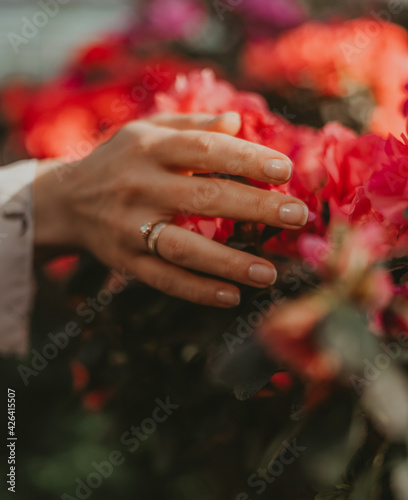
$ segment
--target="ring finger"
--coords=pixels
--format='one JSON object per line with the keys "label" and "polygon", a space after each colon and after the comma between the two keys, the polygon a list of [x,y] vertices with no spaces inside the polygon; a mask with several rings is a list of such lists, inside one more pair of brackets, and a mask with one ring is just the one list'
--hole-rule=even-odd
{"label": "ring finger", "polygon": [[182,267],[216,276],[255,287],[262,288],[272,285],[276,281],[277,273],[275,267],[268,261],[234,249],[229,248],[221,244],[208,239],[203,236],[174,225],[168,225],[160,234],[157,244],[157,250],[160,256],[167,261]]}

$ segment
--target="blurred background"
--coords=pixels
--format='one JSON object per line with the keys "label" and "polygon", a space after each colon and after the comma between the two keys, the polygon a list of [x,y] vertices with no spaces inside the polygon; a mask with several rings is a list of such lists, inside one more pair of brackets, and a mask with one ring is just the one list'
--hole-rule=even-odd
{"label": "blurred background", "polygon": [[73,52],[86,43],[111,30],[116,30],[125,25],[129,14],[132,10],[132,3],[128,0],[72,0],[60,6],[58,14],[39,31],[38,35],[29,40],[22,50],[16,54],[7,36],[10,33],[21,33],[24,18],[32,19],[39,9],[38,2],[27,0],[2,0],[0,4],[0,51],[1,57],[0,78],[5,78],[15,75],[25,75],[29,78],[36,79],[43,79],[57,74],[72,56]]}

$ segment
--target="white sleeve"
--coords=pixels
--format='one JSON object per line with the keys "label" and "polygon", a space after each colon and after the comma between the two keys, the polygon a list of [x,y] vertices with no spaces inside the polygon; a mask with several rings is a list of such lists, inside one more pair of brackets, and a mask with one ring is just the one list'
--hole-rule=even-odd
{"label": "white sleeve", "polygon": [[16,163],[10,166],[0,168],[0,354],[24,355],[28,352],[29,338],[29,323],[34,291],[33,266],[33,253],[34,235],[32,201],[32,185],[38,163],[37,159]]}

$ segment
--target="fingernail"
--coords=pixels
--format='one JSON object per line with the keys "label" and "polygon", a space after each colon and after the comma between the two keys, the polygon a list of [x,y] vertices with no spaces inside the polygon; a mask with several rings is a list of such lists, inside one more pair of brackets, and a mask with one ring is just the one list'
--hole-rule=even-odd
{"label": "fingernail", "polygon": [[216,297],[219,302],[225,305],[232,306],[236,306],[240,304],[241,298],[239,293],[233,292],[229,290],[220,290],[216,292]]}
{"label": "fingernail", "polygon": [[237,120],[239,120],[241,119],[241,115],[237,112],[236,112],[230,111],[232,112],[227,112],[221,115],[222,117],[227,118],[233,118]]}
{"label": "fingernail", "polygon": [[283,182],[287,182],[290,178],[292,173],[292,167],[291,163],[285,160],[273,159],[274,160],[269,160],[265,162],[264,167],[264,174],[272,180]]}
{"label": "fingernail", "polygon": [[285,224],[297,226],[303,226],[307,223],[309,216],[309,212],[308,208],[304,205],[293,203],[282,205],[279,212],[281,222]]}
{"label": "fingernail", "polygon": [[216,123],[221,120],[231,118],[236,120],[236,121],[241,119],[241,117],[239,113],[235,112],[227,112],[222,114],[221,114],[212,119],[210,119],[209,123],[211,124]]}
{"label": "fingernail", "polygon": [[275,268],[269,266],[258,264],[253,264],[249,269],[249,278],[253,281],[260,284],[271,285],[275,283],[277,278],[277,272]]}

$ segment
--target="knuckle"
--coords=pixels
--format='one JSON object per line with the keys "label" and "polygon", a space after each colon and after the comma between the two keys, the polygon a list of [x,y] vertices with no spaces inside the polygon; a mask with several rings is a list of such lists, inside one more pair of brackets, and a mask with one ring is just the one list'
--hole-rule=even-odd
{"label": "knuckle", "polygon": [[198,285],[193,285],[189,291],[188,300],[192,302],[197,304],[204,305],[211,303],[208,299],[207,292],[204,288]]}
{"label": "knuckle", "polygon": [[198,210],[211,209],[211,208],[219,197],[221,193],[221,188],[218,180],[207,180],[206,181],[193,189],[193,203],[194,209]]}
{"label": "knuckle", "polygon": [[235,149],[231,156],[231,158],[228,162],[227,167],[228,173],[232,175],[247,175],[251,167],[259,164],[259,155],[255,146],[256,145],[248,142],[242,141],[242,143],[239,148]]}
{"label": "knuckle", "polygon": [[[154,129],[151,125],[144,121],[133,121],[135,122],[130,122],[122,128],[119,134],[122,141],[127,147],[129,147],[132,153],[136,152],[139,153],[148,153],[151,149],[154,142]],[[150,127],[147,134],[146,125]]]}
{"label": "knuckle", "polygon": [[123,126],[119,132],[119,135],[128,138],[133,136],[136,135],[140,127],[140,122],[134,121],[130,121]]}
{"label": "knuckle", "polygon": [[123,217],[123,213],[115,213],[118,212],[122,212],[122,210],[130,205],[134,206],[136,200],[144,200],[149,192],[148,180],[141,176],[139,171],[130,169],[127,168],[120,172],[113,179],[109,189],[111,197],[114,198],[114,203],[116,206],[117,210],[114,210],[111,204],[103,208],[108,212],[111,212],[116,217],[120,217],[123,224],[127,222]]}
{"label": "knuckle", "polygon": [[[229,251],[220,261],[220,268],[222,269],[222,273],[225,277],[230,279],[234,279],[241,281],[241,277],[244,273],[245,266],[243,260],[240,256],[236,256],[230,255]],[[239,280],[237,278],[239,275]]]}
{"label": "knuckle", "polygon": [[209,158],[214,152],[217,138],[216,134],[212,132],[203,132],[201,133],[193,133],[194,140],[193,141],[193,147],[195,151],[197,158],[196,162],[198,167],[204,169],[207,164],[208,166]]}
{"label": "knuckle", "polygon": [[214,147],[215,139],[215,134],[210,132],[199,134],[197,136],[196,143],[196,147],[201,153],[205,154],[209,154],[213,151]]}
{"label": "knuckle", "polygon": [[252,196],[250,201],[250,205],[257,220],[258,221],[262,221],[266,219],[270,214],[271,210],[271,206],[268,195],[262,192]]}
{"label": "knuckle", "polygon": [[135,236],[134,232],[134,228],[125,223],[120,217],[116,217],[111,219],[110,227],[111,229],[111,234],[114,239],[122,246],[129,245],[129,242],[133,241]]}
{"label": "knuckle", "polygon": [[168,121],[171,119],[171,115],[170,115],[167,113],[161,112],[158,112],[145,119],[149,122],[155,124],[163,122]]}
{"label": "knuckle", "polygon": [[121,128],[117,133],[115,137],[116,140],[122,142],[120,143],[125,144],[134,139],[136,134],[135,127],[135,122],[129,122]]}
{"label": "knuckle", "polygon": [[243,171],[247,170],[248,165],[251,165],[257,162],[257,151],[255,145],[253,144],[242,141],[242,144],[234,153],[233,159],[230,162],[229,168],[230,172],[238,175],[242,174]]}
{"label": "knuckle", "polygon": [[243,142],[242,146],[241,146],[237,152],[237,158],[243,163],[253,162],[256,161],[258,154],[257,148],[254,144],[247,142]]}
{"label": "knuckle", "polygon": [[190,178],[186,177],[188,182],[185,182],[185,178],[181,177],[182,176],[177,176],[177,178],[172,178],[176,180],[176,181],[170,184],[169,191],[174,198],[178,203],[184,205],[191,196],[192,191],[192,187],[190,184]]}
{"label": "knuckle", "polygon": [[141,132],[136,134],[134,138],[133,137],[132,149],[139,154],[144,154],[144,155],[148,154],[152,151],[154,144],[154,139],[150,133],[143,133]]}

